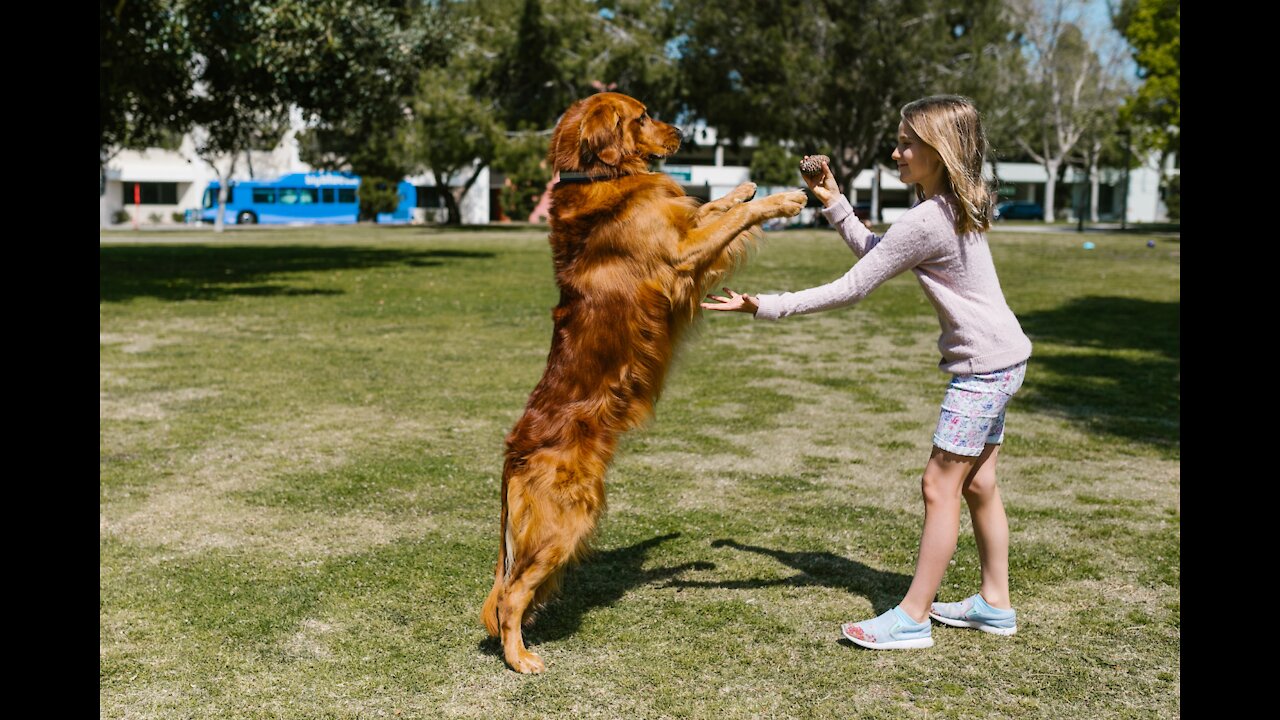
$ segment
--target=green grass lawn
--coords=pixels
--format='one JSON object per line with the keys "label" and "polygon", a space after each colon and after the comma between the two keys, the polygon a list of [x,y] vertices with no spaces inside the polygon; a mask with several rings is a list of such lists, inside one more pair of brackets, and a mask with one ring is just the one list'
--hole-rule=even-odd
{"label": "green grass lawn", "polygon": [[[1174,238],[1093,234],[1091,252],[1070,235],[999,233],[990,237],[1005,294],[1035,346],[1024,387],[1010,406],[999,476],[1011,526],[1011,590],[1020,632],[1011,639],[935,625],[932,650],[877,653],[838,642],[840,622],[864,619],[896,605],[910,582],[923,514],[918,488],[947,376],[937,370],[938,319],[912,275],[900,276],[853,308],[769,324],[739,314],[707,316],[685,346],[650,425],[625,437],[607,478],[609,504],[592,559],[568,574],[563,594],[525,635],[549,670],[532,678],[511,672],[477,620],[496,560],[502,442],[543,370],[556,294],[544,229],[440,230],[362,227],[237,232],[100,235],[100,706],[108,718],[636,717],[1099,718],[1178,717],[1180,692],[1180,387],[1179,364],[1180,242]],[[752,293],[801,288],[839,277],[853,257],[831,231],[773,232],[731,287]],[[942,601],[962,600],[978,588],[977,555],[966,511],[955,561],[939,592]]]}

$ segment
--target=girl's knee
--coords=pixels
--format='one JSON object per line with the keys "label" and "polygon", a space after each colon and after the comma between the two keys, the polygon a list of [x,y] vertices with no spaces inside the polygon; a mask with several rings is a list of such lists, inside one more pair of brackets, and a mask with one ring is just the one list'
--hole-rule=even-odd
{"label": "girl's knee", "polygon": [[968,499],[985,499],[993,496],[997,488],[996,477],[994,471],[988,472],[979,471],[963,485],[963,494]]}
{"label": "girl's knee", "polygon": [[926,471],[921,480],[921,490],[923,499],[926,504],[945,503],[958,501],[961,494],[961,482],[954,478],[941,474],[932,474]]}

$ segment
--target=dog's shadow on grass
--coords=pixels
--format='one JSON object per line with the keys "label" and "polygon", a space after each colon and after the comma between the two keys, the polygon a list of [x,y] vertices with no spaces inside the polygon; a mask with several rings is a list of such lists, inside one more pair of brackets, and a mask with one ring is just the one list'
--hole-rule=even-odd
{"label": "dog's shadow on grass", "polygon": [[[524,629],[526,643],[534,645],[571,636],[578,630],[586,613],[594,608],[614,605],[629,589],[665,580],[663,587],[688,588],[752,589],[779,586],[801,587],[823,586],[867,597],[878,615],[897,605],[910,586],[911,576],[878,570],[829,552],[792,552],[742,544],[730,539],[715,540],[711,547],[733,549],[766,555],[801,572],[790,577],[731,581],[690,581],[677,578],[687,570],[715,570],[716,564],[702,561],[646,570],[643,566],[650,550],[681,535],[673,532],[623,548],[597,553],[566,574],[559,597],[540,612],[535,622]],[[497,638],[485,638],[479,645],[484,652],[500,657],[503,651]]]}
{"label": "dog's shadow on grass", "polygon": [[672,580],[668,585],[683,588],[706,587],[728,589],[752,589],[780,586],[797,587],[820,586],[845,591],[851,594],[864,596],[871,602],[877,614],[883,613],[898,604],[909,588],[912,577],[901,573],[882,571],[829,552],[793,552],[743,544],[730,539],[720,539],[711,543],[714,548],[728,548],[765,555],[799,571],[797,574],[782,578],[724,581],[694,581]]}
{"label": "dog's shadow on grass", "polygon": [[[688,570],[712,570],[716,566],[708,562],[695,562],[653,569],[644,569],[647,553],[663,543],[679,537],[681,533],[672,533],[640,542],[630,546],[591,554],[580,566],[567,570],[557,597],[538,613],[534,623],[524,628],[525,642],[532,645],[566,638],[577,632],[586,613],[595,608],[613,605],[630,589],[672,578]],[[503,654],[497,638],[487,638],[480,643],[482,650],[497,657]]]}

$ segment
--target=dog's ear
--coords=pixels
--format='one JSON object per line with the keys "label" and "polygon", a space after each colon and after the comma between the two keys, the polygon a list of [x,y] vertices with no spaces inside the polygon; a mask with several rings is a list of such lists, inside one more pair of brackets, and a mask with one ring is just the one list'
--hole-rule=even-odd
{"label": "dog's ear", "polygon": [[593,155],[606,165],[615,166],[620,162],[622,155],[621,146],[621,115],[608,103],[600,103],[586,113],[580,125],[579,136],[582,150]]}

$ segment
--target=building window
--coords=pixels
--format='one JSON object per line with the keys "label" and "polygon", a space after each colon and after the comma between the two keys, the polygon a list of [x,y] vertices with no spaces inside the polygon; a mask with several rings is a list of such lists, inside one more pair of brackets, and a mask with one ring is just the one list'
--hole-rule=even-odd
{"label": "building window", "polygon": [[130,205],[135,204],[135,187],[137,187],[140,204],[145,205],[176,205],[178,202],[177,183],[173,182],[168,183],[160,182],[144,182],[138,183],[127,182],[122,183],[123,193],[123,205]]}
{"label": "building window", "polygon": [[448,207],[439,186],[416,186],[417,202],[415,206],[425,208],[443,208]]}

